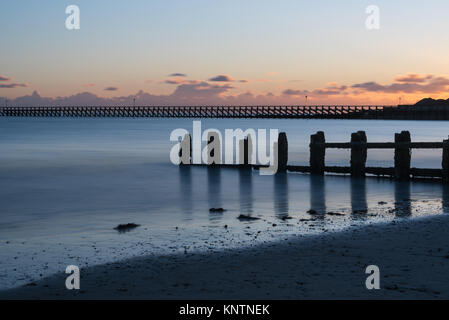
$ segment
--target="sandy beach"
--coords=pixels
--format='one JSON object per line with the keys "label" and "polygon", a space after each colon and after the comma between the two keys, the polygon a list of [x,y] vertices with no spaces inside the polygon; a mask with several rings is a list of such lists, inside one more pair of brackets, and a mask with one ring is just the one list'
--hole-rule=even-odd
{"label": "sandy beach", "polygon": [[[213,254],[196,254],[192,253],[161,256],[147,256],[81,269],[81,290],[66,290],[64,272],[21,287],[0,292],[0,299],[288,299],[449,299],[449,216],[432,217],[395,221],[389,223],[348,229],[342,232],[297,238],[240,250],[228,250]],[[367,290],[365,286],[365,268],[373,264],[379,266],[381,275],[380,290]]]}

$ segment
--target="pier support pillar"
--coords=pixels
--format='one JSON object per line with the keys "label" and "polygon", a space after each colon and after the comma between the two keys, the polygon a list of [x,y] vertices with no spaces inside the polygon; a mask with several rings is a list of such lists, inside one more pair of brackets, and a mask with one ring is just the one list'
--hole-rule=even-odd
{"label": "pier support pillar", "polygon": [[447,140],[443,140],[442,162],[443,180],[445,183],[449,183],[449,139]]}
{"label": "pier support pillar", "polygon": [[394,161],[395,165],[394,170],[395,174],[395,178],[399,180],[408,180],[410,177],[411,155],[411,151],[410,144],[411,140],[409,131],[403,131],[400,133],[395,133],[395,141],[396,145],[395,150]]}
{"label": "pier support pillar", "polygon": [[315,134],[311,135],[309,149],[310,147],[310,166],[311,174],[324,175],[325,169],[325,145],[324,147],[325,140],[325,136],[323,131],[319,131]]}
{"label": "pier support pillar", "polygon": [[287,168],[288,160],[288,142],[287,137],[285,132],[280,132],[278,138],[278,172],[286,172]]}
{"label": "pier support pillar", "polygon": [[351,162],[350,160],[351,168],[351,176],[356,177],[364,177],[365,175],[367,152],[366,141],[367,143],[366,133],[363,131],[359,131],[351,134],[351,140],[352,145],[351,150]]}

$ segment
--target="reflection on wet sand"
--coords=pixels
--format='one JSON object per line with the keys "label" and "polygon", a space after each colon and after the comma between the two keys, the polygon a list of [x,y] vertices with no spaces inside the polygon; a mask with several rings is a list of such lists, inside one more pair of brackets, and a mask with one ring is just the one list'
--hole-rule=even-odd
{"label": "reflection on wet sand", "polygon": [[193,209],[192,196],[193,196],[192,189],[192,175],[190,166],[185,166],[181,165],[179,168],[179,180],[180,194],[181,200],[180,204],[181,206],[181,210],[187,213],[192,213]]}
{"label": "reflection on wet sand", "polygon": [[368,211],[367,199],[366,192],[366,178],[351,178],[350,186],[351,192],[351,208],[354,219],[358,219],[365,218]]}
{"label": "reflection on wet sand", "polygon": [[[330,216],[351,213],[351,218],[357,220],[365,220],[369,215],[367,184],[371,183],[369,178],[341,178],[342,182],[336,182],[337,177],[329,177],[317,175],[308,175],[309,185],[304,195],[309,196],[310,207],[299,209],[295,204],[296,199],[290,200],[291,187],[295,189],[295,176],[284,173],[280,173],[272,177],[272,188],[269,193],[272,203],[273,213],[276,218],[285,220],[291,215],[309,210],[315,211],[314,218],[320,220]],[[383,186],[389,190],[386,197],[376,200],[379,205],[373,204],[371,214],[378,214],[383,208],[386,214],[393,214],[397,217],[407,217],[412,215],[416,207],[412,206],[411,187],[414,182],[408,181],[392,181]],[[252,170],[244,169],[237,169],[235,177],[238,177],[237,210],[244,215],[252,215],[257,205],[254,184],[260,179]],[[211,166],[207,170],[207,177],[206,200],[209,208],[219,208],[232,209],[232,205],[223,203],[223,192],[222,169]],[[180,192],[183,211],[191,214],[194,210],[194,200],[195,192],[192,180],[194,174],[193,169],[187,166],[179,166]],[[349,183],[350,190],[350,206],[340,200],[335,201],[335,198],[346,194],[342,189],[330,194],[326,194],[326,185],[333,190],[337,186]],[[435,199],[441,206],[443,213],[449,213],[449,185],[441,184],[441,199]],[[223,218],[223,212],[209,213],[209,219],[216,221]],[[387,202],[391,203],[391,193],[393,197],[393,207],[386,206]],[[264,183],[268,182],[264,178]],[[264,200],[268,200],[265,196]]]}
{"label": "reflection on wet sand", "polygon": [[288,174],[284,172],[285,173],[279,173],[275,175],[274,180],[274,209],[276,217],[280,218],[280,219],[288,217],[289,213],[289,199],[288,178]]}
{"label": "reflection on wet sand", "polygon": [[325,214],[326,212],[325,186],[325,177],[318,175],[310,175],[310,209],[315,211],[320,214]]}
{"label": "reflection on wet sand", "polygon": [[[207,168],[208,192],[208,202],[209,208],[223,208],[222,202],[221,195],[221,169],[211,166]],[[222,213],[213,213],[209,214],[209,219],[216,221],[222,219]]]}
{"label": "reflection on wet sand", "polygon": [[394,181],[395,187],[395,215],[398,217],[404,217],[411,216],[411,195],[410,188],[411,190],[411,185],[410,181]]}

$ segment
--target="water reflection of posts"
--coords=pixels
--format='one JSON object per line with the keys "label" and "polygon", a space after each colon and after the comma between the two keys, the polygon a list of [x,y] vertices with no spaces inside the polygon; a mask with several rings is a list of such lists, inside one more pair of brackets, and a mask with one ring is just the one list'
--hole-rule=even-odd
{"label": "water reflection of posts", "polygon": [[289,203],[288,180],[288,176],[286,172],[282,173],[275,174],[274,181],[274,205],[275,215],[281,219],[289,216]]}
{"label": "water reflection of posts", "polygon": [[212,208],[220,208],[222,207],[221,198],[221,170],[218,168],[213,166],[209,166],[208,168],[207,166],[208,188],[208,195],[209,207]]}
{"label": "water reflection of posts", "polygon": [[311,174],[310,177],[310,206],[311,210],[315,210],[318,213],[322,214],[326,213],[325,192],[325,180],[324,176],[316,175]]}
{"label": "water reflection of posts", "polygon": [[192,190],[192,181],[191,166],[180,165],[179,168],[180,194],[181,200],[181,209],[188,213],[192,213],[193,209],[193,205],[192,198],[193,197]]}
{"label": "water reflection of posts", "polygon": [[410,198],[411,194],[410,190],[411,186],[409,181],[396,181],[395,184],[395,213],[397,217],[406,217],[411,215],[411,200]]}
{"label": "water reflection of posts", "polygon": [[358,217],[365,217],[368,210],[366,192],[366,180],[363,178],[351,178],[351,202],[352,214]]}
{"label": "water reflection of posts", "polygon": [[250,170],[239,169],[239,191],[240,209],[241,213],[244,213],[250,215],[253,210],[253,201],[252,178],[252,171]]}

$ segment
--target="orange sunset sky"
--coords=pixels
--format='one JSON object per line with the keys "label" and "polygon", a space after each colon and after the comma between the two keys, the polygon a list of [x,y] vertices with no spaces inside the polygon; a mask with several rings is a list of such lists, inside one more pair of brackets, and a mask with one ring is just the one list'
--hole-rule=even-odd
{"label": "orange sunset sky", "polygon": [[235,1],[194,0],[190,1],[73,1],[80,9],[80,30],[67,30],[65,24],[67,3],[47,0],[36,2],[18,0],[0,3],[0,28],[2,48],[0,64],[0,103],[12,105],[63,105],[132,104],[135,98],[137,105],[303,105],[307,95],[309,104],[385,105],[410,104],[426,97],[449,99],[448,19],[449,1],[434,0],[411,3],[405,0],[389,1],[375,1],[379,9],[380,29],[366,29],[367,8],[372,2],[350,0],[338,2],[329,0],[307,1],[294,0],[272,1],[259,0]]}

